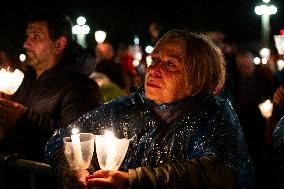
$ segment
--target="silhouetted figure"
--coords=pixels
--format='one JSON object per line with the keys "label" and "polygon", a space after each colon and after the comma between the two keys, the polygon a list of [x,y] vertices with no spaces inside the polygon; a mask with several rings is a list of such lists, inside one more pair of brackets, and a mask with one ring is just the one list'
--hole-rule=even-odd
{"label": "silhouetted figure", "polygon": [[103,73],[108,76],[109,79],[116,84],[121,88],[124,89],[126,88],[125,73],[121,64],[120,63],[115,61],[114,58],[114,51],[113,47],[110,43],[104,42],[105,43],[98,44],[98,46],[96,48],[96,55],[97,61],[95,69],[96,72],[100,72]]}
{"label": "silhouetted figure", "polygon": [[261,188],[263,186],[270,187],[265,184],[269,184],[269,179],[266,177],[269,177],[269,164],[268,157],[270,152],[271,146],[271,136],[267,135],[268,129],[267,121],[262,115],[258,106],[261,103],[268,99],[271,99],[273,91],[273,84],[269,78],[265,76],[265,72],[262,67],[258,67],[254,64],[253,59],[254,57],[251,52],[247,51],[242,51],[237,53],[235,62],[237,67],[238,72],[238,76],[234,82],[234,87],[232,93],[232,104],[235,109],[239,119],[241,125],[244,131],[245,138],[248,145],[249,152],[252,156],[255,161],[256,165],[256,179],[257,188]]}

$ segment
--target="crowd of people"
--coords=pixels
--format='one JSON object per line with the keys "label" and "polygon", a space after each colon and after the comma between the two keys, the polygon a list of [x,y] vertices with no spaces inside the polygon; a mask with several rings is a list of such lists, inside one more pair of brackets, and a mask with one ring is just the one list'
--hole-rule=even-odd
{"label": "crowd of people", "polygon": [[[139,72],[133,63],[135,58],[128,52],[128,48],[124,45],[118,50],[109,42],[98,44],[93,55],[76,43],[71,29],[72,23],[67,15],[50,9],[32,13],[27,23],[25,40],[23,44],[27,58],[24,64],[11,59],[3,47],[1,51],[0,58],[1,67],[9,66],[21,69],[25,75],[21,85],[14,95],[8,96],[0,93],[0,124],[1,128],[0,147],[0,154],[16,154],[26,159],[50,164],[54,170],[55,182],[50,182],[45,176],[37,176],[38,188],[114,188],[118,189],[161,188],[283,188],[284,162],[283,158],[284,146],[284,86],[279,73],[264,65],[254,65],[253,54],[249,49],[242,50],[225,43],[223,33],[200,33],[186,30],[174,29],[160,33],[161,26],[152,22],[149,28],[152,38],[151,42],[155,49],[150,53],[151,61],[145,70]],[[119,170],[103,170],[99,167],[95,152],[90,166],[87,170],[73,170],[65,159],[63,138],[71,135],[74,127],[85,133],[102,134],[106,130],[112,130],[117,137],[131,139],[126,156]],[[16,172],[4,166],[2,172],[5,188],[29,188],[27,174],[20,172]],[[258,105],[268,99],[274,104],[272,116],[268,118],[263,116]],[[139,63],[146,65],[145,55]],[[12,182],[16,176],[20,182]]]}

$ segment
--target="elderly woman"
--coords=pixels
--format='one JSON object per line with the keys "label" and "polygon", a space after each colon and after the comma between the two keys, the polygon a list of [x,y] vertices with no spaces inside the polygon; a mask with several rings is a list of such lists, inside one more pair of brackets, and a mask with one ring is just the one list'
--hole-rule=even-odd
{"label": "elderly woman", "polygon": [[[179,189],[198,188],[250,188],[253,184],[251,178],[253,169],[244,140],[242,131],[235,113],[229,101],[222,99],[215,95],[223,86],[225,75],[225,69],[223,57],[219,49],[203,35],[180,30],[173,30],[166,33],[159,41],[151,54],[152,62],[148,68],[145,77],[144,85],[131,95],[127,97],[122,97],[87,113],[67,128],[58,130],[46,145],[46,159],[55,169],[61,182],[67,187],[101,187],[123,189],[129,188],[133,189],[148,188],[175,188]],[[71,129],[79,125],[81,132],[89,132],[102,135],[105,130],[113,130],[116,136],[129,138],[131,142],[129,146],[128,151],[119,171],[109,170],[99,170],[95,153],[90,170],[84,172],[86,176],[76,173],[69,168],[63,153],[63,137],[71,135]]]}

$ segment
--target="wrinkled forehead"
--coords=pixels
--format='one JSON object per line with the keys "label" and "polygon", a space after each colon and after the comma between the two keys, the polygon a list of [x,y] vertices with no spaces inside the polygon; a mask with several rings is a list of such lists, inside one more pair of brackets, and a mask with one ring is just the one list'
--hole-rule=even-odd
{"label": "wrinkled forehead", "polygon": [[161,39],[156,45],[152,53],[151,54],[153,55],[158,54],[165,53],[169,56],[173,57],[178,58],[182,61],[187,57],[186,54],[186,48],[185,41],[179,38],[169,38],[171,39],[166,38],[165,39]]}

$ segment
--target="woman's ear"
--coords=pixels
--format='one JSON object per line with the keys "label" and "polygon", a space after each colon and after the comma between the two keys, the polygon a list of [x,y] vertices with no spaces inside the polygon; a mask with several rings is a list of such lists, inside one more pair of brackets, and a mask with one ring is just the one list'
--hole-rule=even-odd
{"label": "woman's ear", "polygon": [[67,38],[63,36],[61,37],[57,40],[56,39],[55,45],[57,54],[58,53],[64,52],[63,51],[65,48],[67,44]]}

